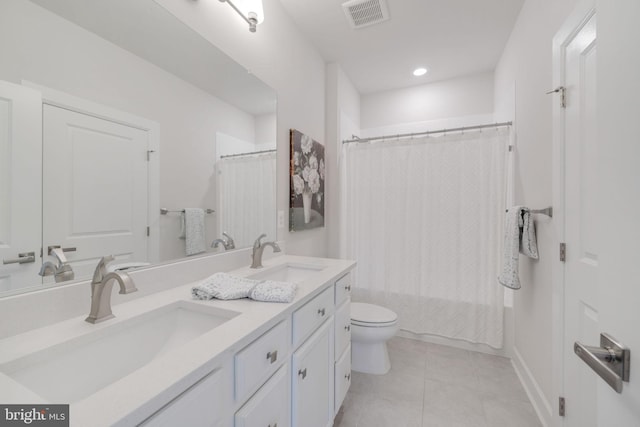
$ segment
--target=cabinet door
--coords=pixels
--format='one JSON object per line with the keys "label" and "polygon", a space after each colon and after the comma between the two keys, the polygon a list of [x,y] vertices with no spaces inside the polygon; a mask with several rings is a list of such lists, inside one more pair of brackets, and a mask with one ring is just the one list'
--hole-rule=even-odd
{"label": "cabinet door", "polygon": [[235,427],[290,427],[289,365],[285,365],[276,372],[270,380],[235,414]]}
{"label": "cabinet door", "polygon": [[349,345],[340,358],[335,362],[335,393],[334,400],[335,398],[334,412],[337,414],[343,402],[351,383],[351,346]]}
{"label": "cabinet door", "polygon": [[41,240],[42,142],[42,103],[40,93],[31,89],[0,80],[0,259],[0,293],[13,291],[41,283],[41,278],[38,274],[41,263],[40,254]]}
{"label": "cabinet door", "polygon": [[350,307],[350,299],[348,299],[336,310],[335,319],[335,360],[337,361],[341,356],[351,341],[351,330]]}
{"label": "cabinet door", "polygon": [[146,427],[169,427],[178,426],[201,427],[220,427],[224,425],[223,418],[224,410],[223,405],[225,393],[232,392],[225,386],[224,375],[222,369],[217,369],[199,381],[166,405],[140,425]]}
{"label": "cabinet door", "polygon": [[329,319],[294,353],[292,360],[292,426],[297,427],[325,427],[332,422],[333,393],[333,350],[330,341],[331,336],[330,331],[332,323]]}

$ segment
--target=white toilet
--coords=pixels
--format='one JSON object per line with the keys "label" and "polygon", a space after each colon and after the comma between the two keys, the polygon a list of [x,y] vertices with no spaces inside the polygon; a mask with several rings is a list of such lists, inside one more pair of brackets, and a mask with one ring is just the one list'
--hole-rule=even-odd
{"label": "white toilet", "polygon": [[386,374],[390,368],[390,363],[386,343],[398,331],[397,320],[397,314],[391,310],[380,306],[364,303],[351,303],[351,330],[352,352],[352,370],[359,372],[379,375]]}

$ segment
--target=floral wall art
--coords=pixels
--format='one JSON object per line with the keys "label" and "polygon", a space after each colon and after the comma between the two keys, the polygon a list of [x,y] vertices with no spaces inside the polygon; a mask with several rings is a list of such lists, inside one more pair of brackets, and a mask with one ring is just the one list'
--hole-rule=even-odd
{"label": "floral wall art", "polygon": [[325,174],[325,160],[324,145],[295,129],[290,129],[290,173],[291,177],[290,190],[290,216],[289,227],[290,231],[299,231],[324,226]]}

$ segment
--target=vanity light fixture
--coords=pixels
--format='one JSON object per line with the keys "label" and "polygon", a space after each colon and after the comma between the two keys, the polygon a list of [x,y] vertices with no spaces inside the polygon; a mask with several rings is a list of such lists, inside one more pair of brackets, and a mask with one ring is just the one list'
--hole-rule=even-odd
{"label": "vanity light fixture", "polygon": [[249,32],[256,32],[257,27],[264,19],[262,0],[234,0],[235,3],[230,0],[218,0],[223,3],[228,3],[249,25]]}
{"label": "vanity light fixture", "polygon": [[413,75],[419,77],[417,76],[421,76],[427,73],[427,69],[423,67],[419,67],[421,68],[417,68],[413,71]]}

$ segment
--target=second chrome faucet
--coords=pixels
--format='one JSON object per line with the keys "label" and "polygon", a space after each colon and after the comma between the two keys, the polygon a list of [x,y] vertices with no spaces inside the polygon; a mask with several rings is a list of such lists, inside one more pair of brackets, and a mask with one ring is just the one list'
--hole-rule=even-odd
{"label": "second chrome faucet", "polygon": [[270,246],[273,248],[273,252],[281,252],[280,248],[276,242],[266,242],[262,243],[261,240],[267,235],[262,233],[256,240],[253,245],[252,260],[251,268],[262,268],[262,258],[264,249],[266,246]]}
{"label": "second chrome faucet", "polygon": [[85,320],[90,323],[97,323],[114,317],[111,307],[111,296],[114,280],[120,285],[120,294],[126,294],[138,291],[131,277],[125,272],[119,271],[107,272],[107,264],[115,259],[111,254],[102,258],[96,267],[91,284],[91,307],[90,314]]}

